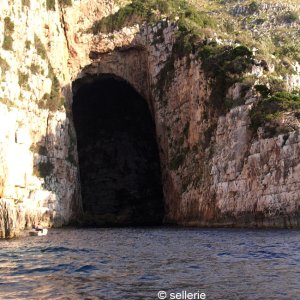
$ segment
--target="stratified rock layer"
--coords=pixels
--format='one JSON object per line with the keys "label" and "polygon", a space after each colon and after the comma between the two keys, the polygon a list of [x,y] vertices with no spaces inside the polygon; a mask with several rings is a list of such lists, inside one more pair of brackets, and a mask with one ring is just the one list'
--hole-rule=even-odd
{"label": "stratified rock layer", "polygon": [[[68,85],[70,78],[68,64],[69,54],[60,11],[57,6],[55,11],[47,11],[44,1],[28,1],[29,5],[23,5],[24,1],[2,1],[0,8],[1,16],[0,25],[0,54],[1,60],[0,79],[0,219],[0,237],[12,237],[19,234],[22,229],[29,228],[35,223],[40,222],[45,226],[60,226],[68,223],[80,213],[80,196],[76,152],[76,143],[75,134],[70,116],[64,107],[60,106],[54,109],[56,104],[52,99],[65,98],[66,103],[72,99]],[[11,46],[7,41],[7,25],[10,25]],[[63,89],[61,93],[58,82]]]}
{"label": "stratified rock layer", "polygon": [[[56,5],[55,10],[47,10],[44,1],[31,0],[29,5],[23,5],[21,0],[15,0],[13,4],[3,1],[0,8],[0,45],[3,45],[7,31],[4,20],[8,17],[13,24],[12,45],[0,49],[0,237],[11,237],[40,220],[46,226],[58,226],[80,220],[82,215],[76,135],[73,123],[71,82],[85,81],[91,75],[108,74],[120,77],[128,82],[147,102],[156,126],[156,137],[161,162],[165,209],[165,221],[178,224],[202,226],[248,226],[299,227],[300,159],[298,130],[268,139],[250,130],[249,112],[259,96],[253,91],[242,97],[238,86],[234,86],[220,96],[220,91],[214,80],[205,73],[200,60],[191,55],[174,60],[174,68],[170,70],[163,69],[170,63],[177,25],[167,20],[152,26],[138,25],[110,34],[91,34],[89,30],[96,21],[116,11],[119,7],[112,1],[90,0],[74,1],[71,7]],[[226,98],[237,102],[235,108],[225,111],[219,101]],[[251,72],[256,76],[263,76],[263,68],[255,67]],[[50,102],[64,96],[64,107]],[[167,77],[169,83],[163,86],[161,80]],[[77,92],[79,86],[73,85],[73,93]],[[241,96],[245,105],[238,106]],[[161,76],[162,69],[166,73]]]}

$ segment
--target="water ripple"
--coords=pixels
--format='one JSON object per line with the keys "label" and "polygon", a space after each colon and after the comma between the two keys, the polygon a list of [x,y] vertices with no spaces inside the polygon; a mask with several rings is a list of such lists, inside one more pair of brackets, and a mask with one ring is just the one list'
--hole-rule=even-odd
{"label": "water ripple", "polygon": [[300,293],[300,244],[299,231],[270,230],[251,230],[156,228],[126,228],[116,229],[50,230],[48,236],[41,238],[22,238],[9,241],[0,241],[0,299],[131,299],[157,299],[157,292],[161,290],[172,292],[186,290],[190,292],[204,291],[207,295],[207,299],[249,299],[253,300],[278,299],[298,300]]}

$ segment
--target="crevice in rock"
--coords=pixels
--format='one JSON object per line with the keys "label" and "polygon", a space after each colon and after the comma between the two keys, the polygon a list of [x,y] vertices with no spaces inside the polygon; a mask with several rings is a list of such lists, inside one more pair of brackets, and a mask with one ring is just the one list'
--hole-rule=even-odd
{"label": "crevice in rock", "polygon": [[77,137],[80,174],[83,207],[85,215],[85,224],[90,225],[108,226],[137,225],[155,225],[161,223],[164,213],[164,209],[160,163],[155,131],[155,125],[150,113],[146,100],[126,81],[112,75],[103,75],[101,76],[91,76],[90,80],[78,80],[74,82],[73,114]]}
{"label": "crevice in rock", "polygon": [[72,57],[76,57],[77,55],[76,51],[75,50],[70,44],[68,36],[67,31],[68,26],[65,20],[65,13],[63,8],[61,4],[57,4],[59,5],[60,14],[61,18],[61,23],[64,33],[64,34],[66,41],[67,47],[69,52]]}

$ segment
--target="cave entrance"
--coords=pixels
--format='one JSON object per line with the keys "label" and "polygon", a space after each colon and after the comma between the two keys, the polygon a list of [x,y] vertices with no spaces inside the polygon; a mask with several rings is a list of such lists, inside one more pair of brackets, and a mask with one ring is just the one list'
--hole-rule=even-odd
{"label": "cave entrance", "polygon": [[86,81],[78,80],[74,82],[75,91],[72,108],[75,127],[77,135],[77,141],[83,209],[87,225],[98,226],[157,225],[161,224],[164,212],[161,172],[158,148],[156,140],[155,125],[146,101],[129,83],[117,77],[110,75],[92,77]]}

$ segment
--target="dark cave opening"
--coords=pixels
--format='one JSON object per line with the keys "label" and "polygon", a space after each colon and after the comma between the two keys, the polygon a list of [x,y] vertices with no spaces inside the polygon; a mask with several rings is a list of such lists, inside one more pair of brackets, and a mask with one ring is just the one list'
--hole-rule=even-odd
{"label": "dark cave opening", "polygon": [[118,77],[108,76],[98,76],[86,82],[75,81],[74,86],[78,83],[78,89],[74,96],[72,108],[75,127],[76,131],[79,162],[82,201],[86,225],[99,226],[121,226],[158,225],[162,223],[164,212],[162,185],[159,154],[156,140],[155,125],[146,101],[130,84]]}

